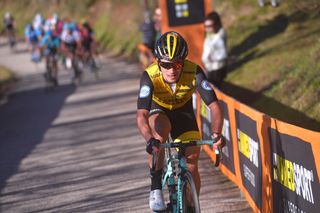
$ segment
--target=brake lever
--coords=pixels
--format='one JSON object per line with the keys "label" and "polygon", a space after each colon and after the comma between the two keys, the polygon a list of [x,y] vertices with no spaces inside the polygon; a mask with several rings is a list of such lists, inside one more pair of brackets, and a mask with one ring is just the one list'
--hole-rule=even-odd
{"label": "brake lever", "polygon": [[219,166],[221,158],[221,155],[220,148],[219,148],[215,150],[216,160],[214,166],[217,167]]}
{"label": "brake lever", "polygon": [[[220,139],[222,140],[222,144],[219,146],[218,145],[218,149],[215,149],[216,159],[216,161],[214,165],[216,167],[218,167],[223,158],[222,153],[222,147],[225,146],[225,139],[221,134],[221,137],[220,136],[219,141]],[[216,140],[215,142],[217,142]]]}

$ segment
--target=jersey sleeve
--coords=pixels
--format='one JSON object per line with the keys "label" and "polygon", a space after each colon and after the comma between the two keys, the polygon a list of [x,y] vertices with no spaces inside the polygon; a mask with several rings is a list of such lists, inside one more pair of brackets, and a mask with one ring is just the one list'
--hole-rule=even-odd
{"label": "jersey sleeve", "polygon": [[196,88],[206,105],[210,105],[213,102],[218,100],[215,93],[210,84],[207,80],[205,75],[201,68],[200,69],[199,65],[196,74]]}
{"label": "jersey sleeve", "polygon": [[140,86],[138,98],[137,104],[137,108],[139,109],[143,109],[150,110],[152,101],[153,87],[152,81],[146,71],[145,70],[142,74],[140,81]]}

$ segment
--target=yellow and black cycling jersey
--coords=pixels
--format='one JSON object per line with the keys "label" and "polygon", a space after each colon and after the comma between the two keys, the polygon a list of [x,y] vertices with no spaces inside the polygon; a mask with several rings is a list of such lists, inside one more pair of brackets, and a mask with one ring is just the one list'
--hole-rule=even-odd
{"label": "yellow and black cycling jersey", "polygon": [[214,90],[210,86],[201,68],[197,65],[191,62],[192,61],[185,60],[179,80],[175,86],[175,91],[173,91],[170,85],[164,81],[162,74],[157,63],[154,63],[147,68],[143,73],[141,77],[140,84],[140,90],[138,100],[138,109],[144,109],[151,110],[151,103],[154,102],[158,105],[166,109],[171,110],[177,109],[183,107],[186,103],[192,99],[192,95],[196,89],[204,101],[208,105],[217,99]]}
{"label": "yellow and black cycling jersey", "polygon": [[176,84],[174,93],[170,85],[165,82],[160,71],[157,62],[151,65],[142,73],[140,84],[140,90],[138,100],[138,109],[145,109],[149,111],[150,115],[158,113],[162,113],[166,115],[170,121],[172,128],[170,132],[173,140],[177,139],[182,140],[201,140],[196,120],[193,109],[192,99],[192,95],[195,90],[199,91],[200,95],[206,104],[208,105],[217,100],[216,94],[207,81],[203,72],[199,66],[187,60],[185,60],[179,80]]}

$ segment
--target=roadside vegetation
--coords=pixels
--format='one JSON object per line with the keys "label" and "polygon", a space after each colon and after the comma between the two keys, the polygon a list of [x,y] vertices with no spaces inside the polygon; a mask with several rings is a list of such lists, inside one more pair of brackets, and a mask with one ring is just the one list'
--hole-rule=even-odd
{"label": "roadside vegetation", "polygon": [[0,105],[6,101],[6,97],[10,89],[10,88],[15,80],[15,75],[14,77],[13,72],[4,67],[0,66]]}
{"label": "roadside vegetation", "polygon": [[[31,23],[35,15],[38,13],[42,14],[44,17],[48,17],[54,13],[58,14],[61,19],[75,21],[80,22],[86,20],[92,24],[96,33],[96,37],[100,44],[102,49],[113,55],[120,55],[129,59],[136,59],[136,46],[140,40],[138,25],[143,20],[143,8],[140,0],[80,0],[0,0],[0,15],[2,18],[5,12],[9,11],[14,15],[16,22],[18,34],[23,37],[24,28],[27,23]],[[150,1],[150,6],[154,6],[157,1]],[[0,21],[0,29],[3,29],[3,23]]]}
{"label": "roadside vegetation", "polygon": [[304,2],[292,0],[282,4],[275,9],[269,5],[261,9],[255,1],[241,0],[228,4],[224,1],[216,5],[227,25],[229,51],[232,61],[227,79],[225,92],[258,110],[280,120],[314,130],[320,131],[320,24],[320,4],[312,0]]}
{"label": "roadside vegetation", "polygon": [[14,77],[12,73],[12,72],[5,68],[1,66],[0,67],[0,82],[4,82],[8,81],[12,78]]}
{"label": "roadside vegetation", "polygon": [[[320,131],[320,13],[318,0],[309,0],[301,1],[295,0],[281,1],[279,7],[274,8],[268,5],[262,8],[258,6],[257,1],[253,0],[234,0],[230,1],[214,0],[212,5],[220,13],[228,35],[228,42],[230,57],[230,70],[223,91],[248,105],[277,119],[313,130]],[[142,0],[70,0],[66,1],[60,0],[1,0],[0,5],[0,13],[1,17],[7,10],[13,13],[17,21],[19,33],[22,37],[25,24],[31,21],[36,13],[41,12],[45,17],[56,11],[60,17],[80,21],[84,19],[89,20],[94,26],[97,38],[104,50],[110,54],[121,56],[131,60],[136,60],[136,46],[140,41],[141,37],[139,33],[138,26],[143,17]],[[155,7],[156,1],[149,0],[151,8]]]}

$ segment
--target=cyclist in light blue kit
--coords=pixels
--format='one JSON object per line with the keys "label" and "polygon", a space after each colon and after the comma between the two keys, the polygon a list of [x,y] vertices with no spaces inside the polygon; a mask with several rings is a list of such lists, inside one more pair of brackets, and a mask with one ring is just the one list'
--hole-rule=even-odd
{"label": "cyclist in light blue kit", "polygon": [[60,39],[59,35],[56,30],[55,32],[55,27],[53,24],[46,32],[41,41],[40,46],[46,59],[46,67],[47,69],[51,69],[51,64],[49,63],[52,63],[52,73],[47,72],[45,76],[46,79],[54,82],[54,85],[57,86],[58,84],[58,54],[60,47],[61,42]]}

